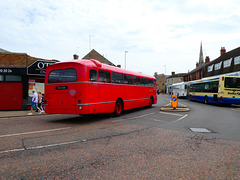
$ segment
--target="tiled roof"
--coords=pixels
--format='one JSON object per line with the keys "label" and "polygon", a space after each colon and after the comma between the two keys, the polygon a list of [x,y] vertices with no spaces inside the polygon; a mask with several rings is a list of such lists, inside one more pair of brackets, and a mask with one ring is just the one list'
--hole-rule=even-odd
{"label": "tiled roof", "polygon": [[12,53],[8,51],[1,48],[0,49],[0,53]]}
{"label": "tiled roof", "polygon": [[100,61],[102,63],[109,64],[107,65],[117,66],[110,61],[95,50],[94,49],[92,50],[86,55],[81,59],[88,59],[86,60],[94,59]]}

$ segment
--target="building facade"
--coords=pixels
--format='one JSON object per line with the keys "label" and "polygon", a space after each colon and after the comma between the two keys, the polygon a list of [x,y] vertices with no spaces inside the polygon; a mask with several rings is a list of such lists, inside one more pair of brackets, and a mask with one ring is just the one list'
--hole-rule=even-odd
{"label": "building facade", "polygon": [[[239,47],[228,52],[227,53],[225,47],[221,47],[220,52],[220,56],[211,62],[210,59],[207,55],[204,63],[200,63],[200,59],[196,64],[196,68],[193,70],[187,73],[184,77],[184,81],[191,81],[200,79],[206,77],[222,75],[233,75],[240,76],[240,47]],[[200,49],[200,53],[201,55],[201,51]]]}
{"label": "building facade", "polygon": [[49,60],[32,57],[24,53],[14,53],[1,49],[0,50],[0,91],[1,89],[0,98],[0,110],[19,110],[26,109],[30,108],[31,103],[32,89],[34,89],[39,92],[44,93],[44,89],[45,71],[47,66],[57,62],[57,60]]}
{"label": "building facade", "polygon": [[172,75],[167,78],[167,93],[171,93],[172,92],[171,87],[171,85],[177,83],[184,82],[184,78],[186,74],[187,73],[181,73],[175,74],[175,72],[172,72]]}
{"label": "building facade", "polygon": [[169,77],[163,74],[159,74],[155,73],[154,76],[156,78],[156,82],[157,86],[156,85],[157,90],[161,93],[166,93],[166,78]]}

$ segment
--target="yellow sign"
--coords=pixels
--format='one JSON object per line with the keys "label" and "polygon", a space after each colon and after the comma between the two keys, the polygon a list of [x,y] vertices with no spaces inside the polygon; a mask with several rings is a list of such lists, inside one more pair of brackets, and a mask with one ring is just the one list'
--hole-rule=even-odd
{"label": "yellow sign", "polygon": [[172,106],[175,110],[177,106],[177,96],[176,95],[172,95],[171,102],[172,102]]}

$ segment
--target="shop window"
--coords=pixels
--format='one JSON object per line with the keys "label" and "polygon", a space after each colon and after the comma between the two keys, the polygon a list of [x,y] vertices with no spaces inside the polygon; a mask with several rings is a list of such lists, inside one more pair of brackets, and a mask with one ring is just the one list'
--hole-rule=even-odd
{"label": "shop window", "polygon": [[2,75],[0,75],[0,82],[4,81],[4,76]]}
{"label": "shop window", "polygon": [[6,82],[21,82],[22,81],[22,77],[18,75],[6,75],[5,78]]}

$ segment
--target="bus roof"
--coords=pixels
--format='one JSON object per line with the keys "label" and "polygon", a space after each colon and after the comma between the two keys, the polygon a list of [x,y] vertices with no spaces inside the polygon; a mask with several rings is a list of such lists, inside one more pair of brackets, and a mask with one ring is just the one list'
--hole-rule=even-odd
{"label": "bus roof", "polygon": [[109,71],[114,72],[130,75],[138,76],[140,77],[144,77],[148,78],[155,79],[153,76],[140,73],[128,70],[122,69],[118,67],[111,66],[106,64],[104,64],[98,61],[93,59],[89,60],[85,60],[84,59],[80,60],[72,60],[63,62],[59,62],[48,66],[50,68],[54,68],[55,66],[59,66],[63,65],[64,68],[64,64],[77,64],[86,66],[92,68],[97,68],[97,69]]}
{"label": "bus roof", "polygon": [[222,78],[223,77],[239,78],[240,78],[239,76],[227,76],[221,75],[223,76],[219,75],[219,76],[215,76],[203,78],[198,80],[190,81],[189,84],[196,83],[206,82],[211,81],[216,81]]}

